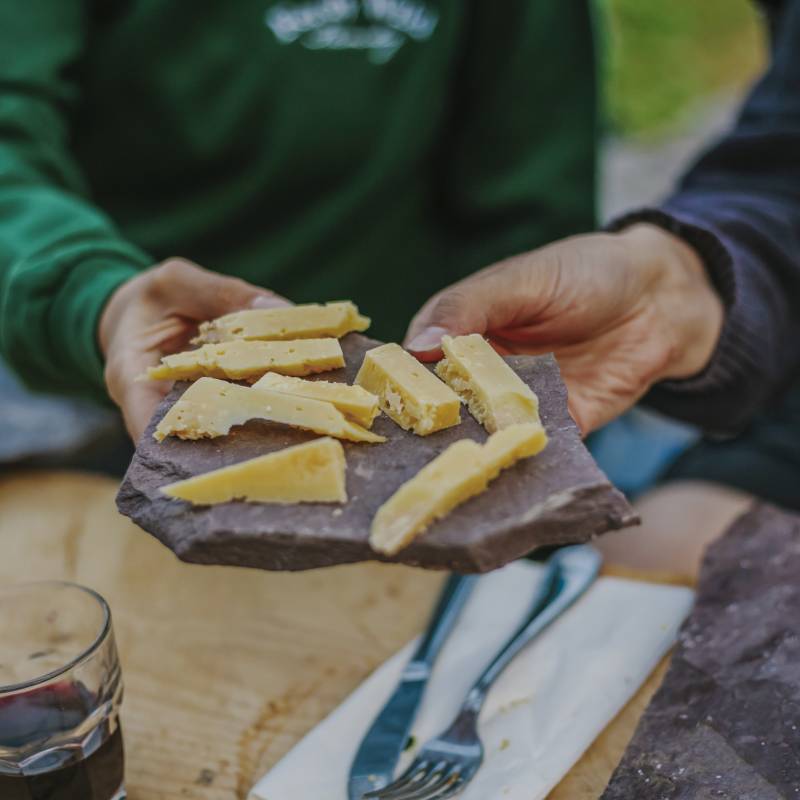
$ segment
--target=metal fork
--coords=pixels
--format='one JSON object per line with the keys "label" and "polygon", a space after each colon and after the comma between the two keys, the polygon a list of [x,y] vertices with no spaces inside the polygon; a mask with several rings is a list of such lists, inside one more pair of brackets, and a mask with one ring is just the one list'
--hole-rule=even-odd
{"label": "metal fork", "polygon": [[602,559],[598,551],[586,544],[559,549],[548,561],[545,574],[527,618],[502,648],[469,691],[459,712],[448,729],[425,744],[407,770],[393,783],[381,789],[366,793],[363,800],[445,800],[459,794],[473,778],[483,762],[483,747],[477,731],[478,718],[490,688],[516,655],[578,599],[594,581],[599,571]]}

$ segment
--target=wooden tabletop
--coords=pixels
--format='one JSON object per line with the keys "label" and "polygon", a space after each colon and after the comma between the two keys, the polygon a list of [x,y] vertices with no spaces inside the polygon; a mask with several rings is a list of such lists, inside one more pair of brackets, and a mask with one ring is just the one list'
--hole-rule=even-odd
{"label": "wooden tabletop", "polygon": [[[0,583],[49,578],[76,581],[98,590],[111,605],[126,687],[123,714],[127,764],[126,781],[130,800],[244,800],[253,783],[382,662],[422,629],[442,579],[437,573],[372,563],[291,574],[185,564],[115,511],[116,484],[109,479],[75,473],[4,473],[0,481]],[[663,663],[551,795],[551,800],[594,800],[602,791],[629,738],[642,711],[663,675]]]}

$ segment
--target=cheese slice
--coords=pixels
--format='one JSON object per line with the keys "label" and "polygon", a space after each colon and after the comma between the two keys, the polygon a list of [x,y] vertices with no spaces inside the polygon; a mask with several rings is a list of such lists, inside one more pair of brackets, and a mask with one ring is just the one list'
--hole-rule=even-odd
{"label": "cheese slice", "polygon": [[294,377],[288,377],[269,372],[253,385],[257,389],[267,389],[330,402],[344,414],[366,428],[370,428],[376,416],[380,413],[378,397],[358,386],[319,380],[312,381]]}
{"label": "cheese slice", "polygon": [[162,357],[160,366],[149,368],[147,378],[155,380],[194,380],[201,377],[211,377],[235,380],[254,380],[271,371],[292,376],[302,376],[342,368],[346,363],[338,340],[328,338],[267,342],[241,340],[201,346],[197,349]]}
{"label": "cheese slice", "polygon": [[509,467],[521,459],[535,455],[547,445],[547,436],[542,426],[536,422],[510,426],[491,436],[483,446],[466,438],[452,444],[397,490],[378,510],[371,525],[370,544],[377,551],[391,556],[407,545],[433,521],[444,516],[461,503],[485,490],[490,482],[504,469]]}
{"label": "cheese slice", "polygon": [[379,397],[381,409],[401,427],[423,436],[460,423],[460,402],[457,395],[431,373],[410,354],[397,344],[387,344],[368,350],[354,382]]}
{"label": "cheese slice", "polygon": [[291,504],[302,502],[332,502],[343,503],[347,501],[345,476],[346,464],[343,446],[333,438],[326,437],[290,447],[162,487],[161,492],[171,497],[200,505],[211,505],[239,499],[251,502]]}
{"label": "cheese slice", "polygon": [[171,435],[184,439],[212,438],[225,435],[236,425],[240,425],[254,419],[280,423],[326,435],[357,442],[383,442],[385,438],[369,431],[349,420],[331,403],[269,390],[262,390],[205,377],[191,385],[165,415],[156,428],[154,436],[159,442]]}
{"label": "cheese slice", "polygon": [[205,343],[225,341],[236,339],[259,340],[282,340],[327,337],[341,337],[350,332],[366,330],[370,324],[369,318],[360,315],[357,307],[350,300],[323,304],[308,304],[265,309],[242,310],[199,325],[199,335],[192,343]]}
{"label": "cheese slice", "polygon": [[539,422],[538,399],[535,394],[483,337],[478,334],[455,337],[443,336],[442,349],[445,357],[436,366],[436,372],[459,396],[467,405],[471,413],[491,434],[510,425],[529,422]]}

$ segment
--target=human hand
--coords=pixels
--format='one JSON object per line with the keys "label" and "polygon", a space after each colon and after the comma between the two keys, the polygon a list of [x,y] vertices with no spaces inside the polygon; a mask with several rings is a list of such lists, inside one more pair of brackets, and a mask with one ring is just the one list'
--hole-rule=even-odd
{"label": "human hand", "polygon": [[570,412],[585,435],[626,411],[658,380],[687,378],[701,371],[709,361],[721,331],[724,313],[722,303],[709,281],[701,259],[688,244],[656,226],[639,224],[616,234],[599,233],[573,237],[495,264],[433,295],[413,319],[406,337],[406,347],[423,361],[441,358],[440,341],[443,334],[483,333],[502,354],[555,353],[568,390]]}
{"label": "human hand", "polygon": [[151,366],[158,364],[162,355],[184,349],[197,330],[198,323],[234,311],[247,308],[264,308],[289,304],[284,298],[241,280],[212,272],[180,258],[171,258],[145,271],[123,284],[112,294],[101,316],[98,331],[99,343],[106,362],[105,379],[109,394],[121,409],[127,429],[134,441],[138,441],[157,406],[170,387],[170,382],[136,380]]}

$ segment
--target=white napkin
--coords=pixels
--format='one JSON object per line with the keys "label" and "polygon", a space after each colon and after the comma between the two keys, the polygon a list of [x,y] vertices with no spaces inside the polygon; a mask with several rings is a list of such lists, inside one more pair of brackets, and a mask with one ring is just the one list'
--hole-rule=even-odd
{"label": "white napkin", "polygon": [[[514,660],[492,689],[480,719],[480,732],[485,748],[484,764],[462,796],[462,800],[539,800],[545,797],[640,686],[677,637],[677,632],[694,599],[689,589],[602,577],[580,600]],[[517,562],[481,578],[437,662],[413,729],[415,747],[403,757],[401,768],[407,766],[419,746],[449,725],[470,685],[527,613],[543,568],[528,562]],[[249,800],[347,800],[347,780],[352,759],[367,728],[395,688],[414,647],[413,641],[380,667],[334,711],[290,751],[252,790]]]}

